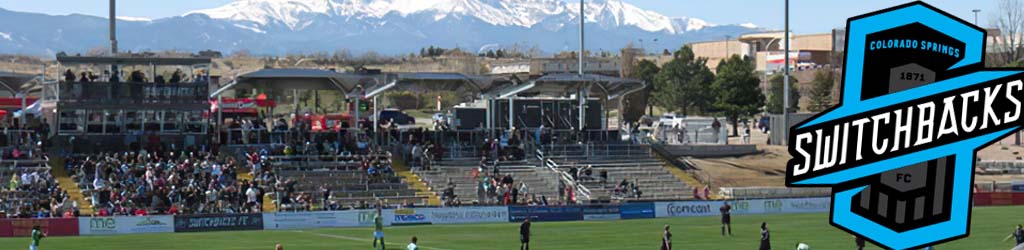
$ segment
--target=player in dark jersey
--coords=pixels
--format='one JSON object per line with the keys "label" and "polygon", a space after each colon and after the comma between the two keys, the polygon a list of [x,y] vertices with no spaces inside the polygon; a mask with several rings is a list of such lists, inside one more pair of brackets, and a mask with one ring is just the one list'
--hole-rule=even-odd
{"label": "player in dark jersey", "polygon": [[665,225],[662,239],[661,250],[671,250],[672,248],[672,235],[670,231],[670,227],[669,225]]}
{"label": "player in dark jersey", "polygon": [[531,223],[529,218],[528,217],[524,219],[524,220],[520,227],[520,228],[521,250],[529,250],[529,245],[530,231]]}
{"label": "player in dark jersey", "polygon": [[726,200],[720,208],[722,228],[721,232],[724,237],[728,231],[728,236],[732,236],[731,231],[731,207]]}
{"label": "player in dark jersey", "polygon": [[1016,243],[1015,246],[1019,246],[1024,245],[1024,227],[1020,224],[1018,224],[1016,228],[1010,235],[1006,237],[1003,241],[1009,240],[1010,238],[1014,238]]}
{"label": "player in dark jersey", "polygon": [[857,250],[863,250],[866,246],[866,240],[862,237],[858,236],[854,236],[855,240],[855,243],[857,247]]}
{"label": "player in dark jersey", "polygon": [[771,250],[770,237],[770,233],[765,222],[762,222],[761,227],[761,232],[760,245],[759,250]]}

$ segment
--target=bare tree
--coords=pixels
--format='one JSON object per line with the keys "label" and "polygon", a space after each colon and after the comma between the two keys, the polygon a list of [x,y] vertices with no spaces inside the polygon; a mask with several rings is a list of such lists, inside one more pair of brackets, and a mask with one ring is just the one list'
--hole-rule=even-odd
{"label": "bare tree", "polygon": [[1000,34],[994,43],[996,51],[995,56],[998,60],[996,63],[1000,66],[1018,62],[1021,58],[1021,54],[1024,49],[1024,44],[1021,40],[1021,36],[1020,32],[1024,32],[1024,1],[1020,0],[1000,0],[998,3],[998,11],[992,20],[993,26],[999,30]]}

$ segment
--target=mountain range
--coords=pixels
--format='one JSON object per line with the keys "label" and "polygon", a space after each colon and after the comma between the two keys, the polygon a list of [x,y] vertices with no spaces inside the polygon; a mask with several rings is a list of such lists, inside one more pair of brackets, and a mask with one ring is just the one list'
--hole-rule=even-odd
{"label": "mountain range", "polygon": [[[576,49],[578,45],[579,4],[556,0],[238,0],[216,8],[191,11],[183,15],[157,19],[118,17],[118,39],[121,50],[146,51],[174,49],[183,51],[216,50],[228,53],[244,50],[254,54],[278,54],[301,52],[328,52],[345,49],[356,53],[374,51],[384,54],[402,54],[416,52],[426,46],[457,47],[474,52],[505,47],[537,48],[547,53]],[[716,25],[694,17],[670,17],[617,0],[590,0],[584,4],[588,50],[617,50],[630,43],[654,51],[677,48],[684,43],[719,39],[762,30],[751,24]],[[0,28],[0,53],[51,55],[58,52],[83,53],[93,48],[108,46],[107,18],[77,14],[55,15],[19,12],[0,9],[0,22],[8,24]]]}

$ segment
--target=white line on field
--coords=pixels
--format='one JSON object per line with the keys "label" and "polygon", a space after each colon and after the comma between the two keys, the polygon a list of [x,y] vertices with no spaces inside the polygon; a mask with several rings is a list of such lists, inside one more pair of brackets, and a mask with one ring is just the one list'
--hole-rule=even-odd
{"label": "white line on field", "polygon": [[[372,239],[363,238],[355,237],[340,235],[325,234],[321,233],[309,232],[299,230],[295,230],[294,232],[305,233],[323,237],[348,240],[363,242],[372,242]],[[422,249],[443,250],[451,250],[449,249],[439,248],[423,246],[417,246]]]}

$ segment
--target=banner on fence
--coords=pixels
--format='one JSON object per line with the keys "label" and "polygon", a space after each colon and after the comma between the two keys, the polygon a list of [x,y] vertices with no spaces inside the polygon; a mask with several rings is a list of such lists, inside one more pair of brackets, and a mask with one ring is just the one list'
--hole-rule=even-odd
{"label": "banner on fence", "polygon": [[614,205],[615,206],[595,205],[590,205],[582,208],[584,220],[617,220],[621,219],[620,210],[620,206]]}
{"label": "banner on fence", "polygon": [[75,236],[79,235],[78,218],[47,218],[45,219],[0,219],[0,237],[26,237],[31,235],[31,231],[34,226],[40,226],[41,230],[51,236]]}
{"label": "banner on fence", "polygon": [[620,205],[620,219],[636,219],[651,218],[655,218],[655,203],[628,203]]}
{"label": "banner on fence", "polygon": [[557,207],[535,206],[513,206],[509,208],[509,222],[520,222],[529,217],[532,221],[574,221],[583,220],[583,212],[581,207]]}
{"label": "banner on fence", "polygon": [[263,229],[263,214],[221,214],[219,215],[180,215],[174,217],[174,232],[192,232],[215,231],[253,230]]}
{"label": "banner on fence", "polygon": [[507,222],[509,217],[509,208],[503,206],[499,207],[494,206],[490,207],[467,207],[445,208],[437,208],[421,209],[432,224],[459,224],[480,223],[503,222]]}
{"label": "banner on fence", "polygon": [[431,222],[423,212],[426,209],[404,208],[402,209],[389,210],[391,216],[386,216],[385,221],[391,220],[388,222],[392,225],[418,225],[431,224]]}
{"label": "banner on fence", "polygon": [[[266,213],[263,214],[263,223],[264,229],[270,230],[281,229],[300,229],[315,228],[338,227],[357,227],[365,225],[372,225],[372,210],[352,210],[350,211],[331,211],[309,212],[298,212]],[[362,212],[370,212],[369,219],[367,224],[363,224],[360,218]]]}
{"label": "banner on fence", "polygon": [[[796,213],[807,213],[826,212],[830,211],[831,200],[827,197],[816,197],[814,198],[770,199],[760,199],[729,201],[732,210],[732,214],[742,215],[743,214],[773,214]],[[655,213],[656,217],[680,217],[703,216],[713,216],[720,215],[720,209],[725,201],[682,201],[678,202],[655,202]]]}
{"label": "banner on fence", "polygon": [[152,216],[132,217],[128,216],[106,217],[78,217],[78,230],[81,235],[125,234],[142,233],[155,233],[174,232],[174,217],[169,215],[161,215],[157,216]]}

